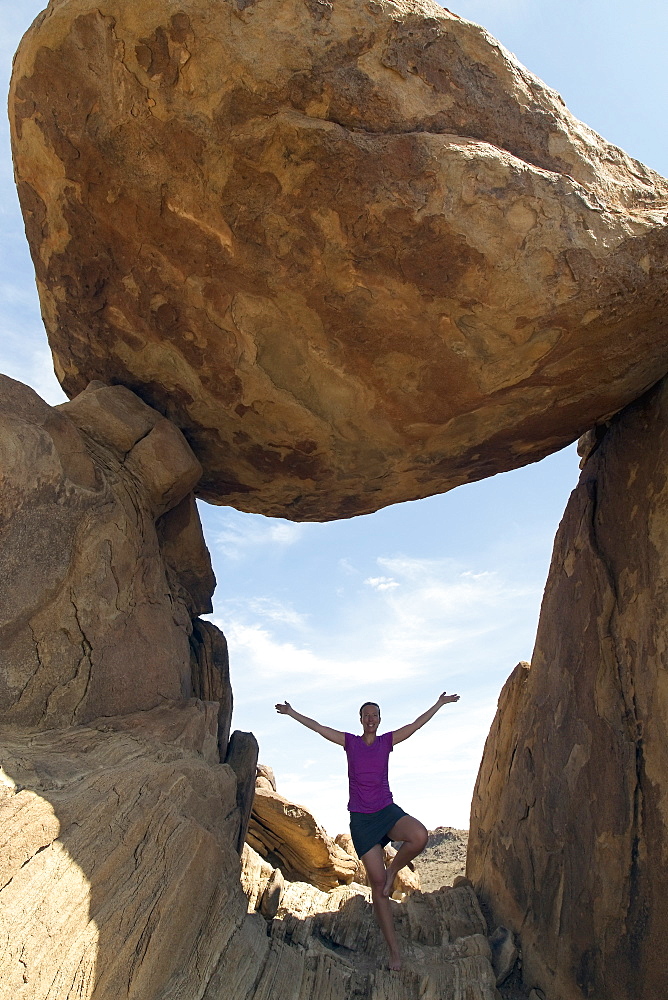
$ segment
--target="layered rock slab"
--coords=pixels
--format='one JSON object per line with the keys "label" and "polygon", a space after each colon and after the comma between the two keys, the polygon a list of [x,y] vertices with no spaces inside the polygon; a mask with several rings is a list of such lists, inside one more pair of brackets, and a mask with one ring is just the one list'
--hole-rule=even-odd
{"label": "layered rock slab", "polygon": [[268,922],[255,910],[265,863],[246,849],[242,876],[251,901],[241,889],[239,857],[233,849],[240,823],[233,770],[217,761],[215,705],[193,702],[30,735],[18,727],[0,727],[0,983],[1,1000],[116,1000],[120,995],[130,1000],[261,1000],[279,996],[285,1000],[352,1000],[363,995],[383,1000],[414,1000],[415,995],[434,1000],[445,995],[454,1000],[497,1000],[485,924],[470,886],[395,905],[397,924],[407,960],[400,975],[387,970],[386,956],[365,887],[347,885],[326,893],[304,883],[286,883],[275,917]]}
{"label": "layered rock slab", "polygon": [[[438,998],[446,996],[455,1000],[498,1000],[485,922],[470,884],[426,894],[416,893],[405,903],[392,902],[395,925],[405,963],[400,974],[387,970],[385,946],[373,915],[370,889],[354,883],[324,892],[305,882],[285,882],[275,916],[268,924],[267,945],[256,996],[278,995],[296,1000],[309,1000],[314,996],[345,1000],[355,997],[395,998],[402,1000],[417,997]],[[273,868],[246,845],[242,861],[242,880],[251,910],[262,910],[263,897],[271,883]]]}
{"label": "layered rock slab", "polygon": [[541,458],[638,396],[666,372],[666,182],[574,119],[560,100],[482,29],[426,0],[254,0],[184,0],[180,5],[57,0],[33,23],[16,57],[10,102],[16,175],[47,329],[60,381],[71,396],[95,378],[128,385],[182,428],[204,467],[200,495],[247,510],[305,520],[350,516],[436,492]]}
{"label": "layered rock slab", "polygon": [[322,890],[329,890],[338,885],[350,883],[357,873],[358,860],[331,839],[306,807],[287,800],[270,787],[263,787],[267,779],[260,779],[256,783],[246,840],[250,846],[272,862],[273,867],[280,867],[284,874],[293,881],[305,881]]}
{"label": "layered rock slab", "polygon": [[192,492],[202,469],[179,429],[125,388],[94,384],[69,403],[51,408],[29,387],[0,375],[0,538],[4,563],[0,577],[0,719],[34,729],[58,727],[151,708],[195,695],[219,703],[219,732],[225,754],[232,706],[224,638],[213,626],[195,617],[210,610],[214,579]]}
{"label": "layered rock slab", "polygon": [[0,996],[5,1000],[63,1000],[74,996],[102,1000],[192,996],[215,967],[221,951],[245,918],[245,906],[238,887],[239,858],[232,848],[239,822],[233,771],[217,762],[215,706],[193,701],[188,704],[67,728],[30,735],[17,727],[0,727],[0,845],[0,930]]}
{"label": "layered rock slab", "polygon": [[664,945],[668,924],[668,813],[665,788],[668,771],[668,665],[665,637],[668,626],[668,386],[664,382],[590,438],[580,481],[571,497],[556,538],[532,662],[519,664],[505,685],[485,749],[472,806],[467,872],[493,919],[520,934],[525,982],[540,987],[551,1000],[598,997],[608,1000],[663,996],[667,990]]}

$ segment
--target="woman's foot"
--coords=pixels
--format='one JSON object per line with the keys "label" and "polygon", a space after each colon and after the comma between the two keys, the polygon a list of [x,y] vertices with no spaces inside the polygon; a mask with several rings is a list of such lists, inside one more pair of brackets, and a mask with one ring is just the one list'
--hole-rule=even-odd
{"label": "woman's foot", "polygon": [[389,959],[388,966],[391,971],[400,971],[402,967],[402,962],[401,955],[397,952],[391,952]]}
{"label": "woman's foot", "polygon": [[396,877],[396,873],[390,866],[387,871],[385,882],[383,890],[383,895],[386,897],[391,897],[393,886]]}

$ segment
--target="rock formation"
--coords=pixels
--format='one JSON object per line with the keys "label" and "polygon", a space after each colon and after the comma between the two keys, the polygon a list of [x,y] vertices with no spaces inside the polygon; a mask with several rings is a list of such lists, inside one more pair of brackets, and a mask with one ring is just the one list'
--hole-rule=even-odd
{"label": "rock formation", "polygon": [[351,883],[356,874],[359,861],[329,837],[306,807],[289,801],[280,795],[270,786],[264,767],[255,784],[255,791],[246,841],[249,845],[276,868],[280,868],[285,876],[293,881],[304,881],[326,891],[338,885]]}
{"label": "rock formation", "polygon": [[[49,340],[69,403],[51,408],[25,386],[0,377],[0,750],[0,1000],[193,1000],[408,998],[490,999],[512,965],[518,932],[528,984],[554,1000],[655,998],[667,993],[662,948],[668,921],[666,617],[668,390],[664,384],[601,426],[665,375],[668,184],[572,118],[559,99],[482,30],[427,0],[184,0],[180,4],[53,0],[27,33],[16,59],[10,101],[16,174]],[[352,883],[358,862],[319,832],[314,819],[280,797],[266,769],[254,791],[257,746],[251,733],[229,736],[232,703],[226,639],[205,620],[215,584],[194,497],[297,520],[346,517],[448,489],[540,458],[594,425],[583,473],[558,534],[531,668],[520,664],[502,693],[473,802],[469,873],[498,930],[492,951],[471,884],[411,896],[395,910],[407,960],[401,975],[389,974],[365,888]],[[272,863],[241,847],[255,794],[249,837]]]}
{"label": "rock formation", "polygon": [[69,403],[51,408],[26,386],[0,375],[0,437],[2,481],[0,515],[3,567],[0,576],[0,710],[3,720],[41,729],[88,722],[98,716],[131,713],[195,695],[222,705],[222,730],[229,732],[231,693],[225,657],[213,647],[224,642],[217,628],[194,617],[210,610],[214,579],[192,494],[202,469],[178,429],[126,388],[94,384]]}
{"label": "rock formation", "polygon": [[520,933],[526,982],[541,988],[550,1000],[657,998],[666,995],[665,937],[668,926],[668,808],[665,789],[668,770],[668,701],[666,635],[668,624],[668,384],[663,383],[616,417],[606,429],[589,442],[580,481],[569,502],[557,536],[531,665],[519,664],[504,687],[481,766],[472,807],[467,871],[493,920]]}
{"label": "rock formation", "polygon": [[541,458],[632,400],[665,374],[666,182],[572,118],[561,101],[485,32],[428,0],[183,0],[178,4],[53,0],[27,33],[17,54],[10,99],[16,176],[56,370],[68,395],[78,394],[92,378],[128,386],[181,427],[205,469],[198,495],[247,510],[302,520],[346,517],[451,488]]}
{"label": "rock formation", "polygon": [[[384,950],[365,887],[354,885],[323,892],[305,883],[287,882],[249,848],[245,848],[240,882],[239,858],[233,848],[239,829],[235,773],[217,758],[215,706],[193,701],[66,728],[30,733],[18,725],[0,730],[3,768],[0,775],[0,992],[1,1000],[104,1000],[191,999],[228,1000],[279,996],[283,1000],[350,1000],[365,996],[402,1000],[448,996],[449,1000],[498,1000],[486,926],[470,884],[412,896],[409,903],[394,904],[397,927],[407,961],[400,975],[388,972]],[[281,891],[274,894],[273,913],[266,904],[278,880]]]}
{"label": "rock formation", "polygon": [[217,762],[216,706],[192,701],[78,726],[29,734],[21,727],[3,726],[0,735],[3,769],[0,773],[0,997],[4,1000],[66,1000],[73,997],[99,1000],[192,997],[212,973],[220,955],[245,921],[244,899],[238,887],[239,860],[232,846],[238,829],[234,775],[230,768]]}
{"label": "rock formation", "polygon": [[[465,879],[457,888],[447,887],[430,894],[415,893],[404,903],[393,903],[395,923],[405,961],[401,974],[391,974],[377,959],[385,950],[372,910],[369,889],[355,883],[323,892],[306,883],[285,882],[275,914],[269,925],[255,996],[264,996],[269,982],[274,996],[308,1000],[316,996],[321,1000],[363,997],[389,997],[405,1000],[421,997],[454,1000],[498,1000],[485,923],[470,884]],[[250,911],[261,911],[275,871],[248,846],[244,849],[242,879]]]}
{"label": "rock formation", "polygon": [[237,777],[237,804],[240,814],[239,834],[235,846],[237,853],[241,854],[247,835],[254,800],[255,780],[259,747],[257,741],[252,733],[235,732],[230,740],[227,754],[224,759],[234,771]]}

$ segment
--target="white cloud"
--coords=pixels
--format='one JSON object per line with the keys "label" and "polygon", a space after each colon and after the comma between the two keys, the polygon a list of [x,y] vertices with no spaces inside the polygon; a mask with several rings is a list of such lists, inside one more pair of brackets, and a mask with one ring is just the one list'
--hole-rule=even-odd
{"label": "white cloud", "polygon": [[31,387],[50,405],[55,405],[67,399],[54,374],[52,357],[47,343],[44,331],[29,331],[22,337],[15,332],[19,324],[11,324],[3,317],[0,323],[2,330],[2,346],[0,350],[0,372]]}
{"label": "white cloud", "polygon": [[309,615],[301,614],[291,607],[284,604],[277,600],[272,598],[263,597],[251,600],[248,604],[248,609],[252,612],[257,614],[271,621],[281,623],[297,628],[304,628]]}
{"label": "white cloud", "polygon": [[359,575],[359,571],[354,567],[350,560],[344,557],[338,560],[338,565],[341,571],[348,575],[353,576]]}
{"label": "white cloud", "polygon": [[[215,622],[226,634],[233,659],[233,671],[238,671],[240,677],[239,692],[249,700],[264,698],[269,687],[278,691],[288,680],[295,692],[316,688],[357,689],[362,678],[365,684],[394,682],[408,678],[417,670],[413,663],[389,656],[382,646],[375,655],[354,655],[355,637],[348,637],[341,655],[314,652],[307,644],[280,639],[267,627],[257,624],[248,624],[238,619]],[[322,645],[327,645],[327,640],[321,640]]]}
{"label": "white cloud", "polygon": [[379,591],[384,591],[393,589],[400,586],[398,582],[392,578],[383,576],[378,577],[370,577],[364,580],[364,583]]}
{"label": "white cloud", "polygon": [[433,676],[435,693],[477,664],[501,655],[515,616],[527,613],[527,598],[540,599],[534,587],[512,586],[495,573],[465,570],[451,561],[401,558],[376,560],[394,575],[366,578],[367,589],[340,598],[340,606],[327,605],[324,620],[273,598],[230,599],[216,603],[216,623],[227,636],[239,697],[250,702],[264,697],[266,687],[276,688],[278,698],[286,681],[296,699],[301,691],[332,688],[351,692],[379,685],[392,688],[401,682]]}
{"label": "white cloud", "polygon": [[213,544],[223,555],[232,560],[239,560],[263,548],[270,547],[286,548],[294,544],[302,537],[307,526],[300,524],[230,511],[223,519],[223,526],[213,533]]}
{"label": "white cloud", "polygon": [[[393,659],[413,663],[415,669],[433,668],[434,659],[456,644],[467,644],[506,627],[513,614],[526,609],[527,598],[538,599],[539,595],[535,587],[511,585],[494,572],[474,572],[446,559],[438,560],[396,557],[378,559],[377,564],[392,575],[368,578],[365,582],[373,587],[376,602],[372,630],[384,653]],[[359,617],[368,617],[368,610],[363,606]]]}

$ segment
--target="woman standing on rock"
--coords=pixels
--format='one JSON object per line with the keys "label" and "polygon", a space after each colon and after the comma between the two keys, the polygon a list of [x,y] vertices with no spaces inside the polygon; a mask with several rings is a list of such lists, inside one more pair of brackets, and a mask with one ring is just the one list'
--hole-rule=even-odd
{"label": "woman standing on rock", "polygon": [[[288,702],[275,705],[279,714],[288,715],[306,727],[345,749],[348,761],[350,828],[352,839],[358,856],[363,862],[371,889],[375,916],[387,943],[390,954],[389,969],[400,971],[401,961],[389,898],[397,873],[424,849],[429,834],[423,824],[403,811],[393,800],[388,781],[388,766],[389,754],[395,745],[407,739],[428,722],[442,706],[459,700],[459,694],[447,695],[444,691],[435,704],[413,722],[395,731],[377,735],[380,719],[380,709],[377,703],[365,702],[359,711],[363,732],[361,736],[332,729],[296,712]],[[383,847],[391,841],[401,841],[402,845],[386,870],[384,862]]]}

